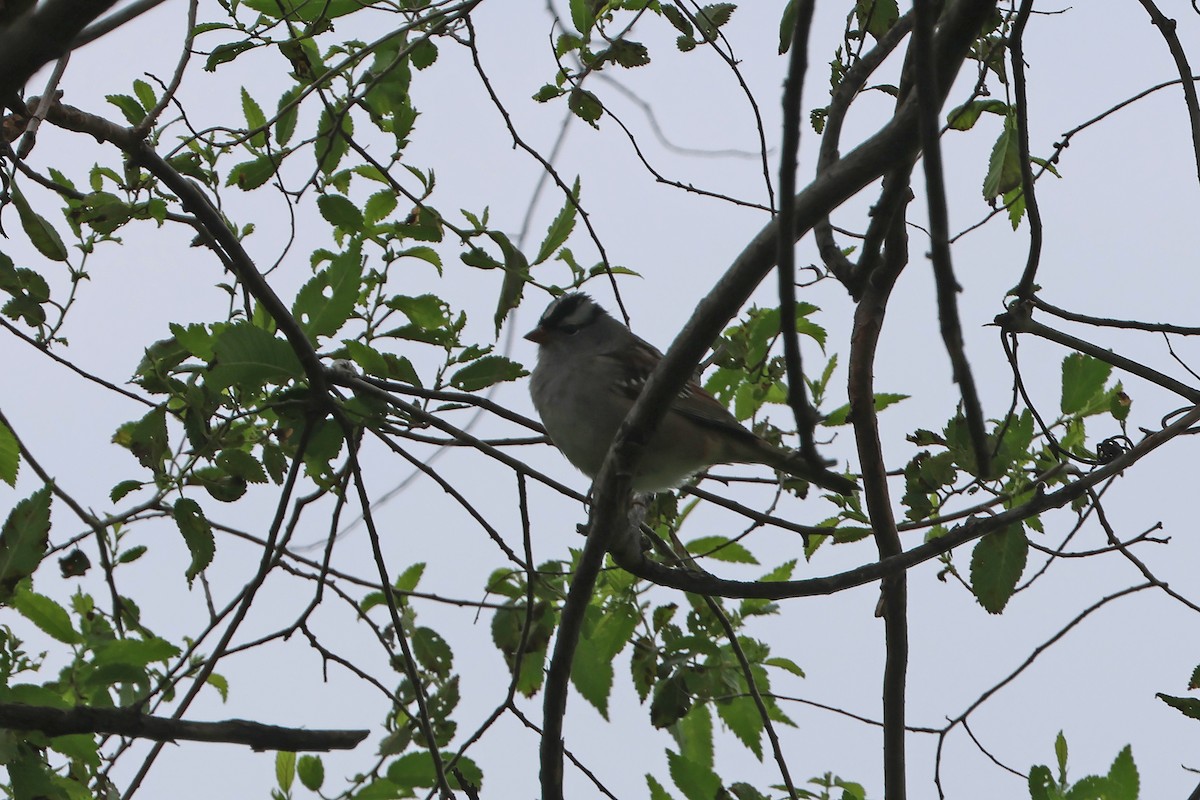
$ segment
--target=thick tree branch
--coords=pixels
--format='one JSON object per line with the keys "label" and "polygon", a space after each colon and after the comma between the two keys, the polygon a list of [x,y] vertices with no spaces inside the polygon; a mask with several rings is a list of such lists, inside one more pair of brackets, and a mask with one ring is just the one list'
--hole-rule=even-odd
{"label": "thick tree branch", "polygon": [[224,743],[246,745],[257,751],[275,750],[288,752],[346,750],[353,749],[368,736],[369,730],[311,730],[283,727],[237,719],[214,722],[202,722],[166,718],[140,713],[134,708],[107,709],[77,706],[69,710],[12,703],[0,703],[0,727],[21,730],[37,730],[51,737],[75,734],[106,734],[164,742],[191,741]]}
{"label": "thick tree branch", "polygon": [[828,595],[874,582],[905,571],[938,557],[985,535],[1049,510],[1060,508],[1087,494],[1092,487],[1117,476],[1154,450],[1183,433],[1200,421],[1200,404],[1191,408],[1168,426],[1147,436],[1123,455],[1053,492],[1037,495],[1027,503],[991,515],[972,518],[941,536],[893,556],[833,575],[792,581],[770,582],[729,580],[673,568],[645,558],[630,560],[617,551],[613,555],[618,565],[637,576],[660,585],[698,594],[734,598],[755,598],[775,600],[809,596]]}
{"label": "thick tree branch", "polygon": [[1014,87],[1021,179],[1021,193],[1029,223],[1030,240],[1026,266],[1014,294],[1019,298],[1026,299],[1032,294],[1041,253],[1043,237],[1043,227],[1035,190],[1035,181],[1030,158],[1027,89],[1024,60],[1023,37],[1027,22],[1032,11],[1033,0],[1023,0],[1009,41]]}
{"label": "thick tree branch", "polygon": [[114,4],[116,0],[44,0],[31,11],[19,17],[0,32],[0,98],[11,98],[41,66],[62,56],[73,47],[72,41],[79,32]]}
{"label": "thick tree branch", "polygon": [[949,243],[949,226],[940,138],[939,111],[942,105],[943,91],[934,68],[932,43],[936,14],[933,0],[917,0],[914,7],[916,15],[912,46],[916,96],[919,106],[919,123],[930,230],[930,255],[935,281],[941,335],[952,365],[953,378],[960,388],[962,408],[980,476],[987,478],[991,459],[981,403],[970,366],[965,353],[957,296],[961,290],[954,273]]}

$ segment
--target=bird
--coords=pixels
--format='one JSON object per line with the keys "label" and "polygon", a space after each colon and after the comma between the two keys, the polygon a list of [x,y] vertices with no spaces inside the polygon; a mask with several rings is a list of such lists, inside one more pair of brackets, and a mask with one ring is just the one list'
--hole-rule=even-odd
{"label": "bird", "polygon": [[[530,379],[530,395],[552,442],[575,467],[593,480],[598,473],[616,432],[663,355],[583,292],[572,292],[555,297],[542,314],[536,327],[523,338],[538,344],[538,359]],[[723,404],[692,380],[678,394],[647,445],[631,484],[636,493],[651,493],[677,488],[694,475],[717,463],[763,464],[846,496],[858,489],[855,482],[805,458],[801,453],[777,447],[742,426]]]}

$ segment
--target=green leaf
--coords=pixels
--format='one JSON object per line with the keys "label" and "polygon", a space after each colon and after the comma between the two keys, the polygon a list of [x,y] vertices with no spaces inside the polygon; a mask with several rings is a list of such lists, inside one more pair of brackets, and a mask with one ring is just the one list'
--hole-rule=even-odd
{"label": "green leaf", "polygon": [[[387,769],[387,779],[393,783],[405,788],[433,788],[436,784],[436,774],[431,754],[427,751],[423,750],[409,753],[392,762]],[[482,771],[471,759],[464,756],[457,760],[456,769],[446,776],[452,789],[462,789],[458,774],[475,788],[481,788],[483,781]],[[387,799],[404,795],[386,795]],[[354,798],[361,798],[361,793],[357,793]]]}
{"label": "green leaf", "polygon": [[1139,775],[1132,756],[1131,746],[1127,745],[1120,752],[1111,766],[1108,775],[1108,790],[1104,800],[1137,800],[1139,789]]}
{"label": "green leaf", "polygon": [[1000,614],[1010,598],[1025,567],[1029,546],[1022,526],[1018,523],[984,536],[975,547],[972,554],[970,569],[972,589],[979,602],[990,614]]}
{"label": "green leaf", "polygon": [[768,658],[763,661],[764,665],[772,666],[783,669],[788,672],[798,677],[804,678],[805,674],[800,666],[790,659],[784,657],[777,656]]}
{"label": "green leaf", "polygon": [[250,483],[267,483],[267,475],[261,463],[248,452],[236,449],[226,449],[216,456],[215,464],[227,474],[244,480]]}
{"label": "green leaf", "polygon": [[215,553],[215,542],[211,527],[198,503],[190,498],[181,498],[175,502],[173,515],[177,525],[192,556],[192,562],[184,573],[189,583],[210,564]]}
{"label": "green leaf", "polygon": [[235,186],[244,191],[250,191],[258,188],[265,184],[276,172],[285,154],[281,153],[270,153],[246,162],[235,165],[226,179],[225,186]]}
{"label": "green leaf", "polygon": [[333,258],[328,267],[319,272],[301,288],[297,295],[292,312],[314,345],[319,338],[332,336],[340,330],[354,312],[362,286],[362,261],[357,244],[348,251]]}
{"label": "green leaf", "polygon": [[412,638],[413,653],[422,667],[439,678],[444,679],[449,678],[453,663],[453,653],[445,639],[435,631],[426,627],[418,627],[414,632]]}
{"label": "green leaf", "polygon": [[117,94],[106,95],[106,100],[120,110],[130,124],[135,126],[141,123],[146,117],[146,111],[140,102],[134,98],[127,95]]}
{"label": "green leaf", "polygon": [[1055,748],[1056,759],[1059,770],[1060,781],[1065,783],[1068,758],[1068,744],[1062,731],[1060,730],[1055,740],[1054,748]]}
{"label": "green leaf", "polygon": [[588,609],[585,625],[585,634],[580,640],[572,667],[571,680],[576,689],[607,719],[608,715],[608,702],[613,682],[612,662],[629,642],[636,627],[636,618],[623,607],[615,607],[606,611],[594,606]]}
{"label": "green leaf", "polygon": [[297,20],[306,23],[312,23],[318,20],[331,20],[354,12],[363,7],[361,0],[242,0],[241,4],[273,19]]}
{"label": "green leaf", "polygon": [[711,769],[691,761],[667,749],[668,766],[672,779],[688,800],[713,800],[721,789],[721,780]]}
{"label": "green leaf", "polygon": [[15,185],[10,185],[10,197],[17,210],[22,228],[40,254],[53,261],[65,262],[68,257],[68,252],[62,240],[54,228],[47,220],[36,213]]}
{"label": "green leaf", "polygon": [[732,3],[716,3],[701,7],[695,16],[696,25],[705,42],[715,41],[719,34],[719,28],[725,25],[730,19],[737,6]]}
{"label": "green leaf", "polygon": [[402,592],[410,592],[415,590],[425,570],[426,566],[426,562],[417,562],[406,568],[395,580],[393,585],[396,590]]}
{"label": "green leaf", "polygon": [[0,420],[0,479],[11,486],[15,487],[20,461],[20,450],[15,436],[12,431]]}
{"label": "green leaf", "polygon": [[675,800],[665,789],[652,775],[646,773],[645,778],[650,791],[649,800]]}
{"label": "green leaf", "polygon": [[254,390],[266,384],[282,385],[301,377],[303,372],[298,359],[287,342],[248,322],[243,322],[229,327],[220,334],[212,344],[216,362],[208,375],[208,386],[214,390],[235,386],[243,390]]}
{"label": "green leaf", "polygon": [[1112,370],[1112,366],[1108,363],[1080,353],[1072,353],[1062,360],[1062,394],[1061,409],[1065,415],[1077,414],[1086,410],[1093,400],[1103,394],[1105,384]]}
{"label": "green leaf", "polygon": [[[837,408],[824,417],[822,424],[829,427],[845,425],[849,423],[850,405],[846,404]],[[893,393],[877,393],[874,397],[874,406],[877,413],[901,401],[908,399],[910,395]]]}
{"label": "green leaf", "polygon": [[451,385],[464,392],[473,392],[500,382],[515,380],[528,374],[522,365],[503,356],[489,355],[478,359],[455,372],[450,381]]}
{"label": "green leaf", "polygon": [[716,704],[718,714],[722,720],[746,747],[761,761],[763,757],[762,738],[764,723],[756,705],[751,697],[741,696]]}
{"label": "green leaf", "polygon": [[364,209],[364,219],[366,223],[375,224],[390,216],[397,206],[398,202],[396,193],[388,188],[372,194],[366,201]]}
{"label": "green leaf", "polygon": [[861,28],[877,39],[884,35],[895,23],[899,15],[896,0],[856,0],[855,14]]}
{"label": "green leaf", "polygon": [[324,767],[320,756],[304,755],[299,758],[297,766],[297,772],[301,782],[310,791],[317,792],[322,786],[324,779]]}
{"label": "green leaf", "polygon": [[595,128],[598,128],[597,122],[603,114],[603,106],[597,97],[589,91],[576,87],[570,91],[568,99],[568,107],[579,118],[587,122]]}
{"label": "green leaf", "polygon": [[1028,784],[1031,800],[1054,800],[1059,797],[1057,786],[1049,768],[1043,765],[1037,765],[1031,769],[1028,778]]}
{"label": "green leaf", "polygon": [[116,503],[132,492],[137,490],[143,486],[143,481],[131,480],[122,481],[114,486],[110,492],[110,498],[111,502]]}
{"label": "green leaf", "polygon": [[580,194],[580,180],[577,175],[571,190],[570,196],[566,199],[562,208],[550,225],[532,264],[540,264],[547,260],[560,247],[566,242],[573,230],[576,222],[578,201]]}
{"label": "green leaf", "polygon": [[428,39],[422,39],[414,43],[411,47],[409,57],[413,67],[419,70],[424,70],[436,62],[438,55],[438,48],[432,40]]}
{"label": "green leaf", "polygon": [[989,163],[989,169],[982,188],[984,199],[989,201],[1008,192],[1021,187],[1021,165],[1019,151],[1019,140],[1015,115],[1006,116],[1004,127],[993,148]]}
{"label": "green leaf", "polygon": [[686,544],[687,550],[695,556],[705,556],[721,561],[735,563],[759,564],[758,560],[744,546],[725,537],[717,535],[697,538]]}
{"label": "green leaf", "polygon": [[241,87],[241,100],[243,113],[247,122],[248,131],[257,131],[249,137],[250,144],[255,147],[263,147],[267,144],[266,123],[266,118],[261,108],[244,87]]}
{"label": "green leaf", "polygon": [[50,487],[46,486],[15,505],[0,531],[0,603],[7,601],[18,582],[32,575],[39,565],[47,550],[50,525]]}
{"label": "green leaf", "polygon": [[11,605],[23,616],[52,638],[65,644],[78,644],[82,642],[82,637],[73,627],[68,613],[65,609],[49,597],[35,593],[22,584],[17,587],[11,599]]}
{"label": "green leaf", "polygon": [[364,224],[364,218],[361,210],[347,198],[341,195],[331,194],[324,194],[319,197],[317,202],[321,215],[330,223],[344,230],[356,232],[362,231]]}
{"label": "green leaf", "polygon": [[298,103],[293,104],[303,91],[304,86],[295,86],[284,93],[280,98],[277,105],[277,120],[275,124],[275,141],[281,146],[286,145],[293,136],[298,118]]}
{"label": "green leaf", "polygon": [[578,32],[586,37],[589,33],[595,21],[594,8],[593,0],[570,0],[569,6],[572,22]]}
{"label": "green leaf", "polygon": [[242,53],[255,47],[254,43],[249,41],[236,42],[220,44],[211,51],[205,63],[204,70],[211,72],[215,71],[218,65],[232,61]]}
{"label": "green leaf", "polygon": [[1156,696],[1168,705],[1178,710],[1186,716],[1196,719],[1200,719],[1200,698],[1189,698],[1172,696],[1162,693],[1157,693]]}
{"label": "green leaf", "polygon": [[95,648],[94,664],[98,666],[117,663],[122,664],[130,664],[143,667],[155,662],[165,662],[179,655],[181,651],[177,646],[165,640],[155,637],[143,639],[131,638],[110,640],[98,644]]}
{"label": "green leaf", "polygon": [[712,770],[714,763],[714,755],[712,718],[707,705],[697,705],[675,724],[671,731],[680,750],[680,755],[694,763]]}
{"label": "green leaf", "polygon": [[1008,104],[999,99],[991,98],[990,99],[974,100],[956,107],[947,114],[947,124],[951,129],[963,131],[971,129],[976,123],[983,113],[992,113],[1007,117],[1010,111]]}
{"label": "green leaf", "polygon": [[129,449],[143,467],[159,472],[164,461],[168,453],[169,441],[166,425],[166,406],[157,406],[138,421],[124,424],[117,430],[112,439],[113,443]]}
{"label": "green leaf", "polygon": [[354,340],[342,340],[350,357],[366,374],[382,378],[390,377],[388,362],[384,355],[369,346]]}
{"label": "green leaf", "polygon": [[149,111],[155,107],[157,103],[157,97],[155,92],[148,82],[136,78],[133,82],[134,92],[140,103],[145,110]]}
{"label": "green leaf", "polygon": [[276,756],[275,763],[275,771],[278,786],[285,794],[289,792],[293,784],[295,776],[296,754],[293,752],[279,751]]}
{"label": "green leaf", "polygon": [[[796,7],[795,0],[788,0],[780,20],[778,53],[781,55],[787,52],[790,48],[795,31]],[[690,31],[686,30],[682,32],[686,35],[690,35]]]}

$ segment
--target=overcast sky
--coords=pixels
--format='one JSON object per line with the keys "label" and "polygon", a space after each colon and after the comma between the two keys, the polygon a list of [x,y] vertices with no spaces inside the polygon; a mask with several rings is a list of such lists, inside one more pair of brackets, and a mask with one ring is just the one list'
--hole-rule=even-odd
{"label": "overcast sky", "polygon": [[[1176,87],[1155,94],[1079,135],[1038,191],[1047,233],[1039,281],[1050,302],[1095,315],[1195,324],[1198,183],[1181,92]],[[1181,695],[1199,658],[1197,617],[1160,593],[1142,592],[1094,614],[971,718],[972,729],[998,760],[1021,771],[1053,760],[1053,737],[1062,728],[1071,746],[1072,776],[1105,772],[1121,747],[1132,742],[1145,798],[1184,797],[1195,785],[1197,724],[1153,698],[1155,691]],[[642,273],[620,284],[636,332],[664,348],[703,294],[766,221],[765,214],[655,184],[616,125],[606,118],[597,132],[575,121],[556,165],[565,178],[582,177],[582,199],[613,263]],[[1037,645],[1102,596],[1142,580],[1131,565],[1115,555],[1060,561],[1000,616],[990,616],[955,582],[939,582],[935,563],[911,571],[910,724],[937,727],[1017,667]],[[143,226],[93,257],[62,355],[117,383],[131,375],[144,345],[167,335],[167,323],[218,320],[225,305],[219,264],[184,231]],[[1170,54],[1138,3],[1048,6],[1027,34],[1032,151],[1046,157],[1062,132],[1175,73]],[[514,148],[461,47],[443,46],[437,63],[413,83],[420,116],[406,162],[436,169],[440,210],[491,208],[492,225],[516,234],[539,177],[538,164]],[[145,412],[139,406],[88,385],[10,337],[3,350],[11,379],[0,384],[0,407],[63,488],[97,511],[109,510],[108,490],[134,470],[130,454],[107,443],[116,426]],[[883,636],[873,585],[832,597],[785,601],[780,615],[757,624],[752,631],[806,670],[806,680],[776,678],[772,689],[878,719]],[[221,662],[232,688],[227,705],[211,696],[193,706],[189,719],[239,717],[288,726],[374,728],[386,712],[380,696],[331,665],[327,684],[317,654],[296,639]],[[889,466],[901,466],[915,451],[903,436],[916,427],[939,429],[953,413],[957,397],[941,342],[922,233],[912,230],[912,259],[892,303],[876,370],[877,389],[914,395],[880,417]],[[656,60],[650,68],[610,74],[648,103],[673,145],[707,151],[755,151],[757,142],[745,99],[727,67],[709,52],[676,53],[665,26],[645,24],[636,31]],[[424,590],[476,600],[502,556],[456,504],[425,480],[378,510],[391,570],[427,560]],[[1195,601],[1194,445],[1184,438],[1155,453],[1110,490],[1105,510],[1125,539],[1161,521],[1172,543],[1138,550],[1155,574]],[[537,105],[529,96],[554,75],[550,19],[540,4],[483,3],[475,15],[483,64],[523,136],[547,154],[563,120],[563,104]],[[960,240],[954,251],[968,351],[990,417],[1002,415],[1012,380],[991,321],[1024,265],[1028,230],[999,219]],[[627,682],[622,658],[608,723],[576,694],[568,706],[566,741],[620,798],[645,797],[644,772],[668,782],[663,751],[670,737],[651,729]],[[64,101],[115,119],[120,114],[102,101],[148,71],[168,76],[183,36],[185,5],[169,3],[71,58]],[[800,705],[784,703],[798,727],[782,731],[793,775],[802,780],[829,769],[882,795],[878,729]],[[264,796],[273,782],[273,755],[187,743],[167,749],[141,792],[147,797]],[[188,559],[171,525],[149,524],[140,532],[154,555],[122,571],[122,590],[140,602],[151,628],[170,638],[198,629],[206,617],[202,595],[180,580]],[[447,606],[416,605],[420,619],[448,637],[464,680],[459,732],[472,731],[502,696],[507,675],[490,638],[490,617]],[[613,87],[599,81],[591,86],[631,126],[657,169],[678,180],[759,203],[766,201],[760,165],[754,157],[675,153],[654,140],[645,115]],[[195,127],[238,122],[242,84],[268,109],[286,86],[277,53],[261,53],[205,74],[195,61],[180,96]],[[725,30],[762,112],[774,167],[780,122],[777,96],[786,62],[776,54],[779,3],[747,3]],[[984,117],[977,132],[945,136],[951,230],[962,230],[988,214],[980,190],[1000,118]],[[508,717],[471,753],[486,773],[485,797],[534,797],[537,739]],[[515,546],[520,540],[512,474],[464,448],[437,461]],[[500,277],[461,267],[449,242],[446,279],[414,266],[404,293],[438,292],[468,313],[475,336],[487,340]],[[1024,796],[1024,782],[993,766],[959,729],[945,745],[943,785],[949,797],[988,800]],[[225,192],[232,218],[259,226],[246,245],[264,269],[278,257],[286,225],[284,202],[267,188],[247,195]],[[535,561],[565,557],[585,512],[547,489],[531,486]],[[114,153],[86,137],[44,131],[31,164],[64,168],[82,185],[93,161],[117,165]],[[842,5],[818,1],[804,109],[826,103],[830,52],[840,38]],[[311,586],[272,579],[238,640],[246,642],[291,620],[311,597]],[[1025,378],[1038,402],[1057,409],[1061,347],[1029,341],[1021,347]],[[219,599],[238,589],[257,564],[257,550],[222,538],[209,576]],[[829,281],[801,296],[823,308],[820,318],[844,364],[852,305]],[[1158,336],[1101,334],[1100,343],[1187,381]],[[271,281],[285,297],[307,278],[308,252],[331,243],[318,224],[307,228]],[[316,619],[328,641],[378,667],[379,655],[339,608]],[[1120,376],[1133,399],[1131,435],[1182,403],[1129,376]],[[759,764],[735,742],[718,752],[718,772],[762,786],[778,780],[773,763]],[[749,541],[764,568],[713,570],[746,579],[798,553],[795,537],[767,530]],[[261,533],[270,519],[273,496],[267,491],[230,510],[203,500],[214,517]],[[825,575],[874,559],[874,546],[866,543],[823,551],[797,577]],[[911,737],[910,796],[932,797],[932,737]],[[885,118],[892,98],[875,92],[852,117],[842,152]],[[370,490],[379,497],[408,473],[395,457],[368,450]],[[548,446],[521,452],[533,465],[583,491],[588,483]],[[368,542],[360,529],[339,542],[336,564],[370,576]],[[742,519],[707,509],[685,528],[685,539],[741,530]],[[327,787],[370,764],[375,734],[355,754],[327,757]],[[1171,4],[1184,46],[1200,58],[1200,20],[1186,3]],[[834,512],[824,500],[785,502],[780,514],[810,524]],[[534,249],[562,198],[548,193],[539,205],[526,250]],[[545,300],[533,291],[509,325],[518,335],[533,324]],[[497,390],[495,400],[532,416],[524,381]],[[869,195],[848,204],[836,223],[861,230]],[[0,485],[0,510],[37,488],[27,469],[16,490]],[[1072,515],[1045,515],[1047,546],[1059,543]],[[852,441],[845,431],[827,450],[855,469]],[[818,138],[803,129],[802,174],[810,175]],[[56,506],[52,539],[60,542],[78,527]],[[568,769],[568,797],[593,797],[578,773]],[[38,589],[65,598],[76,585],[45,577]],[[1102,547],[1103,531],[1090,525],[1074,546]],[[511,357],[532,366],[534,348],[517,337]],[[320,544],[327,531],[314,519],[297,539]],[[596,255],[578,230],[571,244],[583,264]],[[1093,442],[1120,431],[1099,418],[1088,431]],[[1176,352],[1195,369],[1200,349],[1175,340]],[[40,211],[59,222],[51,197],[30,193]],[[537,277],[563,284],[568,271],[548,264]],[[513,428],[485,419],[479,432],[511,435]],[[817,261],[807,239],[798,247],[798,264]],[[765,493],[737,489],[747,503],[764,502]],[[593,292],[612,309],[611,293],[598,281]],[[22,253],[19,235],[3,243],[4,252]],[[658,591],[654,602],[683,601],[673,591]],[[83,585],[105,597],[95,571]],[[525,710],[540,721],[540,695]],[[922,222],[919,191],[911,219]],[[771,303],[770,285],[755,296]]]}

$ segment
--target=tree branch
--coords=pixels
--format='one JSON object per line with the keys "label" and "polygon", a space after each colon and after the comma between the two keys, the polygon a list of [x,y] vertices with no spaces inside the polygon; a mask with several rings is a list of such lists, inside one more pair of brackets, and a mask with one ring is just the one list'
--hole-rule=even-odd
{"label": "tree branch", "polygon": [[22,730],[37,730],[51,737],[75,734],[105,734],[163,742],[192,741],[246,745],[257,751],[275,750],[288,752],[346,750],[353,749],[369,735],[369,730],[311,730],[283,727],[237,719],[214,722],[203,722],[164,718],[141,713],[134,708],[105,709],[83,706],[61,709],[12,703],[0,703],[0,727]]}

